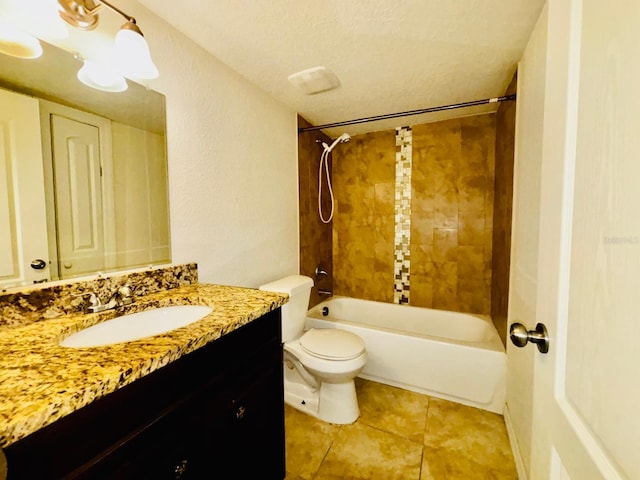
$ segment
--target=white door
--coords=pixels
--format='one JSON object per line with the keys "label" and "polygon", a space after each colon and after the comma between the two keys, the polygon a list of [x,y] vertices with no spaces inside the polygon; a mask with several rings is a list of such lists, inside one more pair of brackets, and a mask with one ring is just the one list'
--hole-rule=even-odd
{"label": "white door", "polygon": [[59,272],[61,278],[65,278],[105,270],[105,253],[100,151],[100,139],[98,127],[57,115],[51,115],[52,143],[58,242]]}
{"label": "white door", "polygon": [[599,1],[550,0],[541,192],[537,318],[548,327],[551,342],[549,354],[536,354],[531,479],[640,479],[640,345],[640,129],[640,6],[636,1],[620,0]]}
{"label": "white door", "polygon": [[38,103],[36,99],[4,90],[0,90],[0,287],[19,285],[42,281],[49,279],[49,268],[43,169]]}

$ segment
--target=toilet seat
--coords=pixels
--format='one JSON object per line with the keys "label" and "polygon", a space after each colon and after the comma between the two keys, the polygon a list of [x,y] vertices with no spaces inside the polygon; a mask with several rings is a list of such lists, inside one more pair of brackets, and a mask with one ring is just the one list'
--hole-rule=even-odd
{"label": "toilet seat", "polygon": [[336,329],[320,329],[312,328],[299,338],[301,348],[307,353],[316,357],[328,360],[350,360],[360,356],[365,350],[365,345],[362,339],[358,336],[350,332]]}
{"label": "toilet seat", "polygon": [[301,362],[303,366],[311,371],[335,374],[359,370],[364,366],[367,360],[367,355],[366,350],[354,358],[350,359],[330,359],[322,358],[317,355],[309,353],[304,349],[300,343],[300,338],[289,342],[284,342],[283,349],[293,355]]}

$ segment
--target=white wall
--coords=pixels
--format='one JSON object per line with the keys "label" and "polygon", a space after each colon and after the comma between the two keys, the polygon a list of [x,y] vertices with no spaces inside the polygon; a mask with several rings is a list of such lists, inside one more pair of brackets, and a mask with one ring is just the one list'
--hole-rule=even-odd
{"label": "white wall", "polygon": [[170,257],[170,238],[167,203],[167,174],[165,160],[165,139],[163,135],[150,132],[114,121],[111,125],[114,188],[115,234],[117,266],[143,266],[153,263],[166,262]]}
{"label": "white wall", "polygon": [[166,95],[172,254],[174,262],[198,262],[200,281],[249,286],[255,286],[283,275],[298,272],[297,144],[296,113],[245,80],[143,7],[133,3],[128,13],[136,17],[150,45],[154,60],[162,75],[151,86]]}
{"label": "white wall", "polygon": [[[516,145],[514,171],[514,193],[508,323],[521,322],[529,329],[534,329],[536,321],[537,276],[542,146],[544,108],[546,42],[547,28],[547,10],[545,6],[530,38],[518,68],[518,91],[516,122]],[[534,362],[537,349],[531,347],[517,348],[508,340],[507,345],[507,401],[505,415],[521,480],[527,478],[530,468],[533,402],[533,386]]]}

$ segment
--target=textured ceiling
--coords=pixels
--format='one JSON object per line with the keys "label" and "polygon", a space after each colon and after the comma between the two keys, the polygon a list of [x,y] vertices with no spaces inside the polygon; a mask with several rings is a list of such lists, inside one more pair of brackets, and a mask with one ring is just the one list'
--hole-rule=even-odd
{"label": "textured ceiling", "polygon": [[[139,0],[142,4],[182,32],[230,67],[299,113],[315,125],[494,97],[503,94],[514,72],[544,2],[540,0],[311,0]],[[420,116],[416,116],[325,130],[332,137],[344,131],[354,134],[419,123],[495,109],[495,105]],[[290,74],[316,66],[323,66],[333,71],[342,83],[337,89],[307,96],[290,84],[287,78]]]}

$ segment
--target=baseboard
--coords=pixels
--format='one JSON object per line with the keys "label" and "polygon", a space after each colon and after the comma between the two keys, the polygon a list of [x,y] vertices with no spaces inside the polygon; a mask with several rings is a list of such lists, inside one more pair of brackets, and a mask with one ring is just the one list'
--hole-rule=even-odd
{"label": "baseboard", "polygon": [[528,474],[526,470],[516,437],[508,407],[505,403],[504,412],[504,419],[514,459],[515,462],[519,480],[529,480]]}

